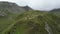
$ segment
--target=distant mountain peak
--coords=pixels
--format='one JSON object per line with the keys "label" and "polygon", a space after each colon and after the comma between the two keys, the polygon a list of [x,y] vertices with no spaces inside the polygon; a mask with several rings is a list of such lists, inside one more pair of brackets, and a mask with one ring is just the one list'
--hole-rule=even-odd
{"label": "distant mountain peak", "polygon": [[27,5],[22,8],[25,8],[28,12],[30,10],[34,10],[32,8]]}
{"label": "distant mountain peak", "polygon": [[51,10],[52,11],[60,11],[60,8],[55,9]]}

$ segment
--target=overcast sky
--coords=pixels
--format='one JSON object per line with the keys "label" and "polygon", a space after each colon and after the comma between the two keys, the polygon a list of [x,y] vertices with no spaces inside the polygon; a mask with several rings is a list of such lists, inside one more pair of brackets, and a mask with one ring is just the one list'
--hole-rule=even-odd
{"label": "overcast sky", "polygon": [[23,6],[27,5],[33,8],[33,9],[42,10],[50,10],[56,8],[60,8],[60,0],[0,0],[1,1],[5,1],[14,2],[21,6]]}

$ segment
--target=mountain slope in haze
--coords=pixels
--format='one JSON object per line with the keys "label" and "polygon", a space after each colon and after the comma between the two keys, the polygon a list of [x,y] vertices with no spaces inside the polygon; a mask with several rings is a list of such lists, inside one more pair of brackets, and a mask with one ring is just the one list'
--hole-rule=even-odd
{"label": "mountain slope in haze", "polygon": [[29,12],[25,12],[21,14],[15,18],[15,22],[12,23],[9,27],[10,28],[5,28],[7,29],[1,32],[4,34],[60,34],[60,18],[53,14],[49,14],[48,12],[36,11],[27,11]]}
{"label": "mountain slope in haze", "polygon": [[22,7],[17,5],[17,4],[9,2],[0,2],[0,11],[4,11],[4,10],[14,13],[18,12],[22,12],[26,10]]}
{"label": "mountain slope in haze", "polygon": [[[12,3],[12,2],[4,2],[4,1],[0,2],[0,22],[3,22],[4,23],[3,21],[6,21],[9,20],[9,21],[13,19],[20,14],[24,12],[27,11],[26,9],[30,10],[30,8],[29,7],[26,8],[26,6],[23,7],[22,6],[19,6],[16,3]],[[33,10],[31,9],[31,10]]]}
{"label": "mountain slope in haze", "polygon": [[11,14],[21,14],[19,13],[24,12],[28,10],[33,10],[29,8],[31,7],[26,6],[22,7],[23,6],[19,6],[15,3],[7,2],[2,1],[1,3],[0,1],[0,16],[8,15],[7,14],[8,12],[9,16]]}
{"label": "mountain slope in haze", "polygon": [[52,13],[53,13],[59,17],[60,17],[60,8],[56,9],[54,9],[49,12]]}
{"label": "mountain slope in haze", "polygon": [[10,18],[14,15],[15,17],[16,13],[18,15],[20,13],[25,11],[26,10],[14,3],[8,2],[6,2],[2,1],[1,3],[0,1],[0,17],[5,18],[3,17],[9,18],[10,16]]}

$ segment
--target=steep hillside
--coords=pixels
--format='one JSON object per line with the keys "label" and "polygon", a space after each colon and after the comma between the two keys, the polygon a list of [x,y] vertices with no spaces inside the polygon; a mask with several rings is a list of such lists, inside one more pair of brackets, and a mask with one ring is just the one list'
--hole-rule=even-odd
{"label": "steep hillside", "polygon": [[20,6],[17,5],[17,4],[9,2],[0,2],[0,11],[8,11],[12,13],[21,12],[25,11],[25,9]]}
{"label": "steep hillside", "polygon": [[[20,6],[17,5],[17,4],[9,2],[0,2],[0,34],[2,34],[2,30],[3,31],[5,32],[6,28],[10,26],[11,24],[15,23],[15,20],[13,19],[17,18],[15,17],[22,13],[28,10],[25,10],[27,9]],[[28,7],[28,9],[29,9],[29,8]]]}
{"label": "steep hillside", "polygon": [[11,26],[7,26],[7,28],[2,31],[1,30],[1,34],[60,34],[60,18],[53,14],[49,14],[48,12],[36,11],[27,11],[29,12],[25,12],[21,14],[15,18],[14,22],[11,22],[13,23],[9,25]]}
{"label": "steep hillside", "polygon": [[[15,17],[22,13],[26,11],[28,11],[26,9],[30,10],[30,8],[28,7],[26,8],[26,6],[23,7],[22,6],[18,6],[16,3],[12,3],[12,2],[4,2],[4,1],[0,2],[0,23],[5,23],[5,22],[8,23],[11,20],[12,21]],[[31,10],[32,10],[32,9]]]}
{"label": "steep hillside", "polygon": [[14,16],[19,14],[28,10],[28,11],[33,9],[29,9],[31,8],[27,6],[21,7],[23,6],[19,6],[15,3],[7,2],[2,1],[1,3],[0,1],[0,16],[5,16],[10,15],[8,16],[14,15]]}

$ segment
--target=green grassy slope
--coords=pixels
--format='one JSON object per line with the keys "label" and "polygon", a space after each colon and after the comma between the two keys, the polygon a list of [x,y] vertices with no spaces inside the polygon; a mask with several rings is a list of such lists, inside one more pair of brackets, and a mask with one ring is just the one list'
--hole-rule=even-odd
{"label": "green grassy slope", "polygon": [[29,12],[25,12],[21,14],[15,18],[14,22],[12,22],[12,24],[7,28],[3,31],[2,30],[2,34],[60,34],[60,18],[53,14],[49,14],[48,12],[43,12],[39,11],[41,12],[37,11],[27,11]]}
{"label": "green grassy slope", "polygon": [[4,2],[0,2],[0,34],[60,34],[60,16],[59,18],[60,14],[60,8],[59,10],[55,10],[50,12],[40,11],[35,11],[29,7],[28,6],[22,7],[19,6],[14,3]]}

